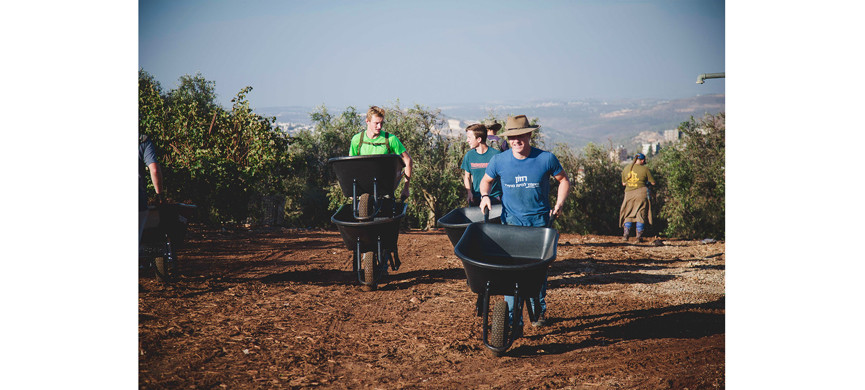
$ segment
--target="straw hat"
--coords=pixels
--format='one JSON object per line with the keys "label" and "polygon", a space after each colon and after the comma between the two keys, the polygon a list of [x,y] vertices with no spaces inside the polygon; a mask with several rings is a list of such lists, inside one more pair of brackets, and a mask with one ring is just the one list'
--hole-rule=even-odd
{"label": "straw hat", "polygon": [[531,126],[525,114],[512,117],[508,117],[506,123],[504,127],[506,131],[500,135],[503,136],[515,136],[524,134],[529,133],[533,131],[540,126]]}

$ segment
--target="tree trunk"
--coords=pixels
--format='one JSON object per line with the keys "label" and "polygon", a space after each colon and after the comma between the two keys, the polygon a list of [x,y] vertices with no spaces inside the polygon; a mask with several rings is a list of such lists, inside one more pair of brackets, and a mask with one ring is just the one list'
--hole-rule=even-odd
{"label": "tree trunk", "polygon": [[428,192],[423,189],[421,191],[425,201],[427,207],[428,213],[426,225],[423,230],[428,230],[435,227],[436,222],[435,215],[435,209],[437,198],[432,195]]}

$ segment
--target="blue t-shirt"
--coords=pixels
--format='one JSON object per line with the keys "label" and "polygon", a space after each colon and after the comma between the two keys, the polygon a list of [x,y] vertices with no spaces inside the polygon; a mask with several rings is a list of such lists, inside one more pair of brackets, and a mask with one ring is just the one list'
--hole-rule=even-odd
{"label": "blue t-shirt", "polygon": [[559,160],[551,153],[533,147],[527,159],[520,160],[514,157],[512,152],[498,154],[491,160],[485,172],[489,176],[500,180],[503,193],[502,200],[503,204],[502,223],[523,226],[545,226],[549,220],[549,214],[551,207],[549,201],[550,177],[561,173],[563,169]]}
{"label": "blue t-shirt", "polygon": [[[479,186],[490,160],[496,155],[502,152],[489,147],[484,154],[479,154],[476,149],[469,150],[464,157],[461,165],[461,169],[470,173],[472,177],[472,193],[475,198],[480,198]],[[502,193],[499,181],[495,180],[491,188],[489,195],[492,197],[500,197]]]}

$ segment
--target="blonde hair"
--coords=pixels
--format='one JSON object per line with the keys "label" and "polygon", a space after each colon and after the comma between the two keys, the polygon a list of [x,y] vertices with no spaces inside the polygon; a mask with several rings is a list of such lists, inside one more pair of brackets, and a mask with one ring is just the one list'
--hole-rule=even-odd
{"label": "blonde hair", "polygon": [[366,116],[366,120],[369,121],[371,120],[373,116],[378,116],[384,119],[385,115],[385,110],[377,106],[371,106],[368,111]]}

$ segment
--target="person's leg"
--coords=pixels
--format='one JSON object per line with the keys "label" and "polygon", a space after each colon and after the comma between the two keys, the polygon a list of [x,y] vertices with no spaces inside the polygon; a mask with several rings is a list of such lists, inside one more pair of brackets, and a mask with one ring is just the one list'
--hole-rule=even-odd
{"label": "person's leg", "polygon": [[[514,310],[515,304],[515,300],[514,296],[505,295],[504,298],[508,305],[508,322],[511,323],[513,322]],[[518,313],[516,325],[519,328],[523,326],[522,313]]]}
{"label": "person's leg", "polygon": [[637,242],[642,242],[642,238],[644,230],[645,225],[641,222],[637,222],[636,225],[636,238]]}
{"label": "person's leg", "polygon": [[536,327],[545,326],[547,322],[545,312],[546,314],[547,308],[546,301],[545,301],[547,286],[547,279],[545,278],[542,284],[538,295],[538,299],[540,303],[540,307],[538,319],[531,324]]}
{"label": "person's leg", "polygon": [[632,222],[625,222],[623,225],[623,235],[622,240],[625,241],[628,239],[632,224]]}

